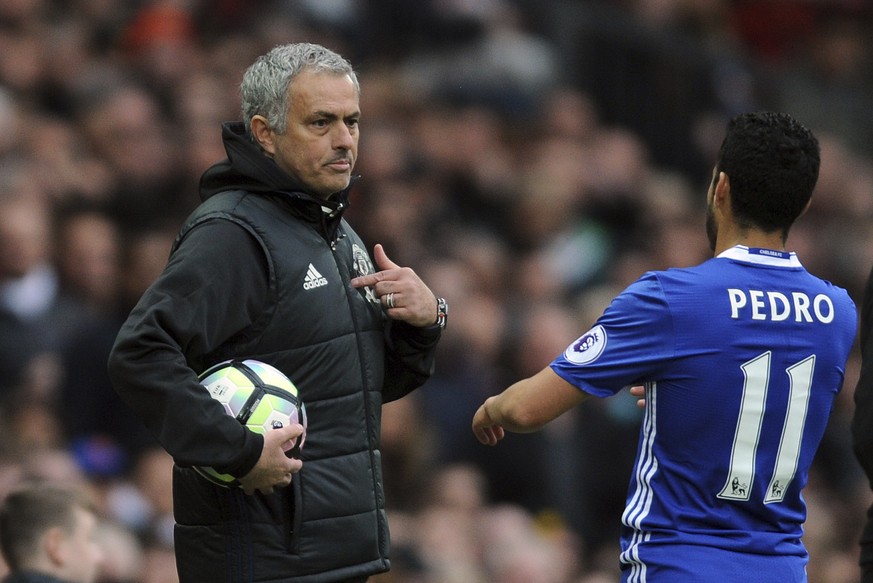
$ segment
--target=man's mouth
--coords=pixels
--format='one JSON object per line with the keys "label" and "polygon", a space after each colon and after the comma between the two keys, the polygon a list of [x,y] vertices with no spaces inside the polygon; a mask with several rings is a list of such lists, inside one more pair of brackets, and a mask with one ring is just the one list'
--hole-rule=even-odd
{"label": "man's mouth", "polygon": [[342,159],[334,160],[328,163],[327,166],[342,171],[346,171],[350,169],[352,165],[350,160],[344,158]]}

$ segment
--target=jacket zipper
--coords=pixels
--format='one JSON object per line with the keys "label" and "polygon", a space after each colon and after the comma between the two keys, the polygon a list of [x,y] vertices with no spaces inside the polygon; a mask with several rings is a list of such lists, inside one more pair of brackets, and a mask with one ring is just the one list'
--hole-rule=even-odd
{"label": "jacket zipper", "polygon": [[[378,435],[375,442],[370,441],[374,429],[371,421],[373,414],[371,401],[369,397],[369,389],[364,372],[364,354],[360,342],[358,342],[358,356],[361,369],[361,384],[363,392],[363,399],[365,412],[366,436],[373,479],[372,488],[375,507],[378,512],[380,499],[384,497],[384,485],[378,481],[382,471],[377,469],[378,461],[374,452],[379,446]],[[342,229],[338,227],[336,236],[331,244],[335,262],[338,267],[348,291],[346,295],[348,307],[355,331],[356,338],[360,338],[361,334],[360,322],[355,312],[354,303],[357,294],[350,286],[347,276],[348,271],[337,255],[337,243],[348,236]],[[385,533],[380,530],[378,534],[380,541],[380,549],[384,543]]]}

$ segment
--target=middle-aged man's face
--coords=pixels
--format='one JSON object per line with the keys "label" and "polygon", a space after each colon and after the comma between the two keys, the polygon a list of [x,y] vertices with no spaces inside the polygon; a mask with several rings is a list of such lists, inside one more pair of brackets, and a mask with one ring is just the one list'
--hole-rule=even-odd
{"label": "middle-aged man's face", "polygon": [[273,133],[273,149],[271,153],[279,167],[300,181],[307,192],[318,197],[325,198],[348,187],[357,154],[359,134],[358,125],[360,114],[358,92],[350,76],[330,73],[318,73],[306,70],[300,73],[294,78],[289,88],[289,105],[286,130],[283,134]]}

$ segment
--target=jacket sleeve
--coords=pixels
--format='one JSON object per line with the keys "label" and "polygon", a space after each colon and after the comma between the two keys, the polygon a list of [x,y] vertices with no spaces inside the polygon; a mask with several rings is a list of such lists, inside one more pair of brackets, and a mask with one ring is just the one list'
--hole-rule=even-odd
{"label": "jacket sleeve", "polygon": [[[873,489],[873,346],[870,336],[873,325],[873,271],[871,271],[864,293],[861,306],[860,327],[861,370],[854,394],[855,410],[852,422],[852,440],[854,452]],[[859,562],[861,566],[863,583],[873,582],[873,505],[867,512],[867,520],[860,539],[860,553]]]}
{"label": "jacket sleeve", "polygon": [[179,465],[205,465],[238,477],[247,474],[258,460],[263,446],[263,438],[249,431],[225,413],[222,406],[211,398],[198,381],[196,368],[206,365],[200,359],[236,333],[252,323],[263,306],[268,285],[266,259],[260,246],[244,228],[227,220],[210,220],[191,229],[171,256],[163,272],[143,295],[121,328],[109,357],[108,371],[115,389]]}
{"label": "jacket sleeve", "polygon": [[442,331],[438,326],[419,328],[400,321],[389,321],[386,334],[385,379],[383,389],[383,403],[399,399],[425,383],[434,372],[436,347]]}

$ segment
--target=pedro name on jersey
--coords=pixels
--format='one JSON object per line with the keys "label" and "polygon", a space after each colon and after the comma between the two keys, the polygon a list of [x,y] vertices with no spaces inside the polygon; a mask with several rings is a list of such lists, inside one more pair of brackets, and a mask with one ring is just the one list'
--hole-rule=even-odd
{"label": "pedro name on jersey", "polygon": [[820,293],[812,297],[801,291],[793,291],[789,293],[785,293],[778,291],[730,288],[726,290],[729,298],[732,319],[747,319],[774,322],[787,321],[799,323],[810,323],[817,321],[823,324],[831,323],[835,316],[834,304],[830,297],[824,294]]}

